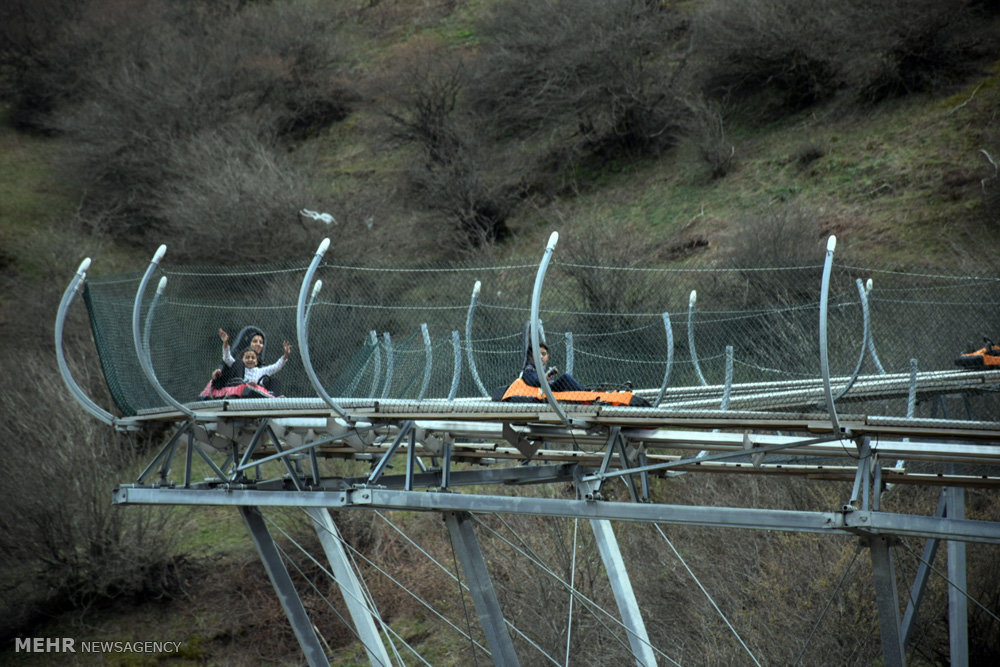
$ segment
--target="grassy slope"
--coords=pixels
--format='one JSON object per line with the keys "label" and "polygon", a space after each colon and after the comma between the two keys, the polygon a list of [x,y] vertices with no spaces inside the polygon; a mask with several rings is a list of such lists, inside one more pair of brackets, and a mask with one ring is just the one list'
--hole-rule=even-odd
{"label": "grassy slope", "polygon": [[[936,266],[958,270],[995,266],[996,256],[978,242],[985,230],[978,215],[978,182],[989,173],[980,154],[982,131],[1000,105],[1000,88],[996,72],[955,92],[900,102],[865,116],[835,117],[811,114],[758,131],[736,134],[737,168],[728,177],[711,183],[680,151],[657,162],[610,170],[599,176],[598,186],[582,195],[521,216],[512,222],[519,235],[508,251],[536,255],[553,227],[572,234],[573,221],[588,217],[642,223],[652,235],[669,237],[702,236],[710,241],[708,253],[715,258],[727,252],[726,233],[731,220],[745,212],[759,210],[775,200],[798,196],[820,211],[819,233],[838,233],[848,252],[866,263],[912,267]],[[101,272],[140,265],[147,257],[103,239],[92,239],[62,223],[74,210],[75,194],[60,186],[56,170],[58,141],[21,135],[0,123],[0,268],[4,289],[0,301],[0,323],[16,323],[9,287],[50,300],[42,306],[55,313],[54,291],[46,284],[68,280],[80,257],[91,254],[100,262]],[[54,618],[51,626],[37,630],[39,636],[74,636],[97,640],[150,638],[186,640],[190,657],[222,661],[238,632],[227,610],[247,600],[231,590],[234,577],[262,577],[243,526],[232,512],[206,509],[191,514],[191,529],[182,544],[195,576],[188,597],[171,602],[131,603]],[[319,168],[338,175],[338,189],[383,170],[398,170],[399,157],[376,159],[364,149],[365,138],[351,135],[351,127],[364,128],[368,119],[361,115],[329,133],[327,146],[314,147]],[[795,156],[812,146],[819,146],[823,156],[802,167]],[[4,663],[38,665],[48,661],[13,655],[4,654]],[[409,636],[421,635],[421,620],[403,622],[399,630]],[[343,665],[361,658],[356,647],[338,653]],[[461,31],[454,27],[447,38],[458,39]],[[447,646],[436,649],[442,658]]]}

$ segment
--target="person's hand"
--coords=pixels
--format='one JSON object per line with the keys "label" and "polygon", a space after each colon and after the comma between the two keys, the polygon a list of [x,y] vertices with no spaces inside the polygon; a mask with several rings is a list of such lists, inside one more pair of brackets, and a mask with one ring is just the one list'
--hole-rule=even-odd
{"label": "person's hand", "polygon": [[212,374],[212,380],[216,380],[220,377],[222,373],[221,369],[215,369]]}
{"label": "person's hand", "polygon": [[552,367],[547,370],[546,375],[547,378],[550,378],[558,374],[558,368],[554,367]]}
{"label": "person's hand", "polygon": [[289,358],[292,347],[290,343],[288,341],[284,341],[283,343],[284,353],[284,357],[286,360]]}
{"label": "person's hand", "polygon": [[222,341],[224,347],[229,347],[229,336],[227,332],[226,333],[221,327],[218,331],[219,336]]}

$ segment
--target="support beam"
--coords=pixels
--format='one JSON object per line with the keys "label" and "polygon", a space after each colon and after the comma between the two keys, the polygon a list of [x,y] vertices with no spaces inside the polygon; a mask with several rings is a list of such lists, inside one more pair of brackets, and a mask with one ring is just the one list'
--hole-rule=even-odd
{"label": "support beam", "polygon": [[330,664],[286,568],[258,508],[243,506],[238,509],[248,528],[269,577],[304,653],[307,662],[310,667],[319,666],[326,666]]}
{"label": "support beam", "polygon": [[499,666],[515,666],[519,663],[496,596],[469,514],[462,512],[444,512],[443,516],[449,532],[450,539],[466,577],[469,589],[474,601],[475,607],[495,664]]}
{"label": "support beam", "polygon": [[879,616],[879,624],[884,664],[888,667],[903,667],[905,663],[905,656],[901,639],[898,596],[895,573],[890,544],[890,538],[878,536],[869,539],[868,544],[872,557],[874,585]]}
{"label": "support beam", "polygon": [[[910,590],[909,598],[901,626],[901,632],[904,648],[908,645],[912,632],[917,620],[920,606],[922,602],[925,590],[940,541],[936,539],[929,539],[925,544],[919,565]],[[946,514],[948,488],[941,491],[936,516],[943,518]]]}
{"label": "support beam", "polygon": [[114,504],[207,505],[376,508],[424,511],[457,511],[651,522],[673,525],[692,525],[831,534],[878,534],[946,539],[981,543],[1000,544],[1000,522],[859,511],[843,513],[707,506],[703,507],[650,503],[632,503],[468,494],[371,488],[307,492],[226,488],[201,489],[157,488],[121,484],[114,492]]}
{"label": "support beam", "polygon": [[307,508],[307,512],[313,520],[314,526],[357,631],[357,635],[364,646],[370,661],[373,665],[393,665],[383,643],[373,613],[366,603],[367,598],[346,551],[343,546],[339,531],[328,510],[324,508]]}
{"label": "support beam", "polygon": [[640,610],[615,536],[610,522],[606,520],[591,520],[591,526],[624,624],[626,628],[630,646],[637,665],[641,667],[648,667],[656,665],[656,656],[652,649]]}
{"label": "support beam", "polygon": [[[966,592],[967,588],[966,553],[966,545],[961,541],[948,540],[947,545],[948,567],[948,578],[950,583],[948,589],[950,653],[952,667],[967,667],[969,663],[968,636],[968,616]],[[960,520],[964,518],[965,491],[959,487],[951,487],[945,490],[947,497],[947,518]]]}

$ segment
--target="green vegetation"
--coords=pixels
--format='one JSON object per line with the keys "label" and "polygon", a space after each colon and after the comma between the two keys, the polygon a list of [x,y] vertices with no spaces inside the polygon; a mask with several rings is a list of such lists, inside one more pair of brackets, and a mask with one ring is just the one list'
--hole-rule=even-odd
{"label": "green vegetation", "polygon": [[[805,19],[796,0],[649,2],[642,0],[496,0],[342,3],[328,1],[8,0],[0,11],[0,330],[10,342],[0,354],[4,375],[35,378],[4,389],[3,454],[12,483],[0,492],[1,635],[85,636],[94,640],[151,637],[183,641],[187,661],[297,663],[299,653],[237,513],[213,509],[159,513],[107,505],[113,483],[129,479],[160,443],[110,437],[64,398],[51,353],[51,325],[61,291],[84,256],[103,274],[140,267],[159,243],[169,244],[172,261],[236,263],[308,257],[322,236],[332,235],[342,256],[361,261],[451,260],[481,255],[538,256],[550,231],[560,230],[564,256],[609,262],[692,263],[723,267],[821,256],[826,236],[838,234],[840,255],[889,268],[995,274],[1000,262],[1000,47],[997,3],[956,0],[816,1]],[[784,575],[795,568],[814,573],[817,591],[850,559],[854,544],[816,544],[807,538],[751,535],[744,551],[705,531],[676,529],[701,572],[718,569],[717,553],[747,576],[724,597],[775,663],[792,662],[794,649],[781,645],[779,618],[791,603],[810,621],[824,601]],[[693,646],[710,647],[717,662],[740,662],[711,613],[683,590],[664,556],[663,571],[640,595]],[[426,648],[436,664],[461,663],[469,648],[435,634],[428,612],[369,569],[376,599],[386,599],[395,631]],[[380,522],[359,513],[336,518],[358,549],[402,554],[424,596],[446,606],[452,589]],[[90,393],[110,405],[84,317],[77,311],[66,335],[70,362]],[[860,586],[844,590],[845,605],[826,621],[844,637],[866,636],[875,616]],[[754,482],[750,493],[828,508],[844,495],[816,485]],[[340,664],[365,662],[330,602],[311,598]],[[714,481],[703,488],[685,479],[657,486],[658,497],[719,502],[746,489]],[[509,552],[502,570],[510,601],[556,596],[556,586],[520,579],[518,555]],[[450,560],[440,524],[427,515],[399,514],[393,519],[425,537],[441,562]],[[977,615],[971,633],[983,663],[1000,650],[989,619]],[[921,658],[932,664],[943,656],[940,616],[925,620]],[[629,533],[623,547],[638,558],[664,550],[655,537]],[[278,518],[295,539],[310,540],[307,520],[292,512]],[[878,650],[856,644],[844,649],[845,662],[866,663]],[[338,226],[325,227],[297,215],[304,208],[331,212]],[[555,556],[566,553],[566,535],[547,535],[540,548]],[[996,498],[972,496],[970,511],[996,516]],[[980,558],[976,575],[995,584],[997,565]],[[3,660],[32,666],[44,662],[12,654],[4,643]],[[592,594],[607,596],[591,558]],[[928,498],[907,493],[899,502],[928,504]],[[517,620],[544,626],[530,608]],[[724,591],[727,580],[717,574],[710,588]],[[525,533],[545,530],[525,520]]]}

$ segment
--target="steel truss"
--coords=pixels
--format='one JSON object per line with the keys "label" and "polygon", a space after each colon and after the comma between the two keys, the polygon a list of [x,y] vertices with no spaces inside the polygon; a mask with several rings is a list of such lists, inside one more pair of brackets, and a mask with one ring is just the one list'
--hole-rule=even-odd
{"label": "steel truss", "polygon": [[[1000,463],[1000,423],[904,417],[848,416],[836,408],[855,397],[928,396],[997,390],[1000,371],[917,374],[886,376],[876,356],[867,315],[866,291],[857,283],[866,317],[858,366],[849,378],[831,377],[826,348],[826,311],[834,241],[827,248],[820,308],[820,380],[734,386],[728,373],[725,386],[668,388],[673,341],[669,317],[663,316],[669,347],[663,385],[644,394],[654,398],[654,408],[638,409],[560,405],[542,375],[543,406],[513,406],[454,396],[462,363],[457,331],[453,335],[455,377],[447,400],[398,401],[384,398],[350,399],[329,397],[312,368],[307,337],[310,305],[321,285],[311,280],[330,242],[321,244],[302,283],[297,306],[297,341],[316,398],[180,403],[160,385],[150,359],[148,322],[166,283],[161,279],[143,325],[140,316],[146,287],[166,248],[161,246],[143,277],[135,301],[132,320],[133,343],[143,373],[164,402],[163,408],[128,418],[116,417],[89,398],[72,378],[61,349],[66,310],[84,283],[90,260],[82,263],[60,302],[55,331],[58,366],[71,395],[95,418],[120,431],[173,423],[175,431],[133,483],[120,485],[113,493],[114,504],[234,506],[240,511],[309,664],[324,665],[329,662],[261,514],[263,507],[300,507],[309,513],[349,609],[352,621],[373,665],[393,662],[382,640],[381,621],[345,552],[329,509],[398,509],[438,512],[445,521],[495,664],[517,664],[518,660],[470,516],[491,513],[589,519],[637,665],[657,662],[610,521],[628,521],[852,536],[871,553],[885,665],[901,665],[931,569],[922,565],[911,585],[908,605],[901,616],[892,549],[901,537],[925,537],[924,563],[929,565],[942,539],[947,543],[952,664],[968,664],[965,543],[1000,544],[1000,522],[964,518],[964,489],[1000,487],[1000,475],[962,472],[958,465],[970,464],[994,471]],[[815,511],[660,504],[650,497],[650,479],[696,472],[796,476],[852,482],[852,492],[839,507]],[[882,494],[894,484],[941,485],[941,499],[934,517],[882,511]],[[574,484],[576,499],[494,495],[480,490],[491,485],[516,484],[530,488],[558,482]],[[528,334],[539,367],[539,307],[546,269],[558,236],[552,235],[540,265],[532,296]],[[330,459],[368,461],[371,473],[357,478],[331,474]],[[866,378],[857,374],[867,349],[883,375]],[[624,484],[631,502],[608,501],[605,491],[615,481]],[[906,467],[907,462],[937,463],[943,469],[921,474]],[[198,482],[193,477],[195,454],[213,474]],[[481,392],[485,393],[469,349],[469,367]],[[393,364],[389,356],[384,387],[389,387]],[[469,308],[467,331],[478,292],[477,285]],[[455,492],[474,484],[476,493]]]}
{"label": "steel truss", "polygon": [[[389,659],[379,635],[377,615],[366,605],[327,509],[379,509],[429,511],[441,513],[461,564],[495,664],[516,664],[517,659],[468,515],[493,513],[589,519],[638,665],[656,663],[610,521],[627,521],[854,536],[871,553],[885,664],[905,664],[905,650],[930,572],[925,566],[917,572],[905,612],[900,613],[892,549],[900,537],[926,537],[925,562],[930,562],[941,539],[948,544],[949,580],[961,588],[951,597],[952,659],[959,665],[967,658],[964,542],[1000,544],[1000,522],[964,519],[964,487],[997,487],[996,477],[941,473],[928,478],[899,469],[896,458],[993,464],[1000,460],[1000,446],[982,442],[881,442],[875,450],[867,433],[848,440],[828,434],[776,435],[688,430],[421,420],[344,423],[335,418],[243,418],[236,416],[182,424],[134,484],[123,484],[113,493],[116,504],[225,505],[237,507],[244,517],[310,664],[325,664],[315,653],[314,634],[301,618],[297,596],[290,592],[266,530],[253,519],[263,507],[301,507],[310,513],[350,610],[352,619],[374,665]],[[669,505],[649,501],[649,478],[696,472],[798,475],[821,479],[853,480],[852,491],[842,506],[825,512],[737,507]],[[943,487],[938,513],[928,516],[882,512],[882,493],[892,482],[929,483]],[[557,482],[575,484],[576,499],[458,493],[459,487],[516,484],[526,487]],[[336,459],[369,461],[372,472],[358,478],[323,473],[321,461]],[[617,478],[625,484],[632,502],[606,501],[601,489]],[[192,451],[208,462],[216,477],[192,483]],[[262,479],[260,470],[280,463],[283,474]],[[678,448],[701,452],[690,456],[664,453]],[[183,473],[173,478],[173,459],[183,462]],[[777,457],[791,453],[798,458],[794,465]],[[577,448],[556,449],[572,441]],[[849,465],[831,464],[838,456]],[[882,456],[894,463],[884,469]]]}

